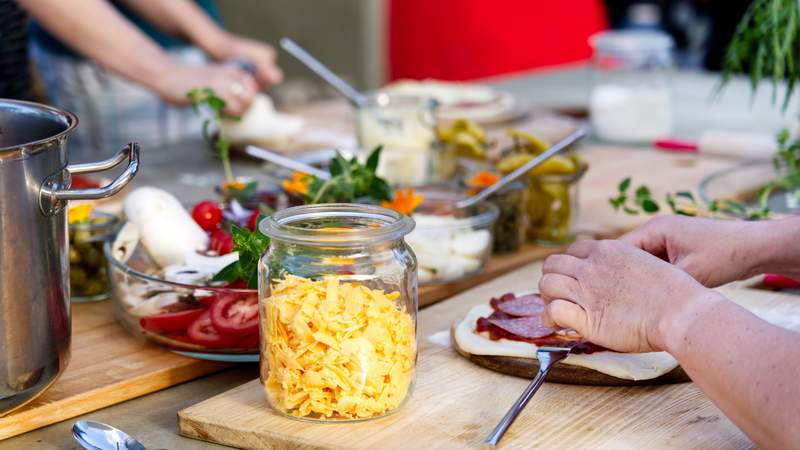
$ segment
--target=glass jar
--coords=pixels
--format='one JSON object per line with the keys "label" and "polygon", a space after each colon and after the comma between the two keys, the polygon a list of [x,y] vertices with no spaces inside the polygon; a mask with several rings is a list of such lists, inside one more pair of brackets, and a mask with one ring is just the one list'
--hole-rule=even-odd
{"label": "glass jar", "polygon": [[395,211],[375,206],[355,204],[323,204],[293,207],[278,212],[260,223],[260,230],[272,239],[269,247],[259,264],[259,291],[261,314],[261,379],[270,405],[279,412],[291,417],[312,420],[360,420],[383,416],[394,411],[404,403],[412,390],[416,364],[417,265],[415,256],[402,238],[415,227],[412,219]]}
{"label": "glass jar", "polygon": [[498,218],[495,223],[493,254],[504,254],[518,251],[524,241],[527,219],[525,212],[527,193],[527,186],[522,180],[508,185],[493,195],[489,199],[497,208],[499,212]]}
{"label": "glass jar", "polygon": [[581,161],[576,172],[569,174],[555,174],[528,177],[528,193],[526,202],[527,218],[528,223],[527,234],[528,239],[538,244],[551,245],[560,245],[575,240],[574,225],[577,219],[578,207],[578,182],[588,169],[588,165]]}
{"label": "glass jar", "polygon": [[367,98],[367,103],[357,110],[357,129],[358,143],[364,158],[377,146],[383,146],[380,163],[376,173],[393,185],[412,186],[425,184],[437,180],[435,169],[444,165],[438,160],[439,148],[437,144],[435,131],[437,102],[433,100],[411,96],[378,93]]}
{"label": "glass jar", "polygon": [[87,220],[72,223],[68,225],[69,242],[70,278],[71,302],[86,302],[104,300],[110,296],[110,286],[107,273],[107,265],[103,247],[104,243],[113,239],[118,229],[119,222],[117,218],[111,214],[93,211]]}
{"label": "glass jar", "polygon": [[589,38],[593,50],[593,82],[590,99],[590,116],[594,132],[601,140],[623,143],[648,143],[654,139],[670,136],[673,122],[670,97],[669,72],[673,62],[672,55],[673,40],[668,34],[656,31],[630,30],[601,32]]}

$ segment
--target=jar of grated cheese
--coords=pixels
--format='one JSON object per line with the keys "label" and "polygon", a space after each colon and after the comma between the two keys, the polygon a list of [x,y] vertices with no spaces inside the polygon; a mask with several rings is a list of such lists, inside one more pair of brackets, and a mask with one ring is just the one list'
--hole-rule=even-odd
{"label": "jar of grated cheese", "polygon": [[404,236],[414,228],[414,221],[409,217],[378,206],[347,204],[303,205],[283,210],[260,222],[260,230],[271,239],[270,247],[259,262],[259,287],[261,322],[261,379],[269,403],[277,411],[291,417],[312,420],[361,420],[383,416],[394,411],[404,403],[412,390],[416,364],[417,263],[414,254],[404,241]]}

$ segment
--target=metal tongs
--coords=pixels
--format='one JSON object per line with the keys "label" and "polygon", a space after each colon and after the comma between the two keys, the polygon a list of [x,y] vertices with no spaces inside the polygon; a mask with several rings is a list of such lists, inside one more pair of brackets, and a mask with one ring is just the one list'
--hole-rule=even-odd
{"label": "metal tongs", "polygon": [[567,357],[571,351],[571,347],[538,347],[536,355],[539,362],[539,371],[533,380],[484,442],[484,448],[495,448],[506,432],[537,391],[544,381],[551,368],[557,363]]}

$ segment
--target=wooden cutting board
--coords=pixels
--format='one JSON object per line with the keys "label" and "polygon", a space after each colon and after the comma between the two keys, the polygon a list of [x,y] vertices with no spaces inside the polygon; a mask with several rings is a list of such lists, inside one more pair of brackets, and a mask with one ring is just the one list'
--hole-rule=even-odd
{"label": "wooden cutting board", "polygon": [[0,418],[0,440],[71,418],[187,381],[226,368],[228,364],[194,359],[178,355],[134,337],[117,324],[113,317],[111,300],[101,302],[76,304],[72,305],[72,355],[67,368],[55,384],[30,403],[6,416]]}
{"label": "wooden cutting board", "polygon": [[[456,353],[449,345],[449,327],[474,306],[501,292],[535,290],[541,270],[540,264],[532,264],[508,275],[482,285],[421,311],[419,317],[420,353],[416,389],[410,401],[396,414],[376,420],[351,424],[316,424],[287,419],[272,412],[266,403],[261,385],[256,380],[183,410],[178,413],[179,432],[185,436],[243,448],[310,449],[395,449],[418,448],[434,449],[477,448],[529,382],[525,379],[497,373],[474,364]],[[753,444],[711,403],[692,382],[657,386],[599,387],[545,383],[503,440],[503,448],[752,448]],[[761,302],[768,307],[800,312],[800,304],[795,296],[748,289],[725,289],[729,298]]]}

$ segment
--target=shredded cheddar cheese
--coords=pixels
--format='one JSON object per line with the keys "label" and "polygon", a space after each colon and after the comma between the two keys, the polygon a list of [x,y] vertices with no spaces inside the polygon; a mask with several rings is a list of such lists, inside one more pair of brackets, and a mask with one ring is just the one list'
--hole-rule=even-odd
{"label": "shredded cheddar cheese", "polygon": [[367,418],[383,414],[399,406],[406,397],[411,382],[416,358],[415,327],[411,316],[398,302],[399,292],[386,293],[352,282],[343,282],[333,276],[319,281],[293,276],[288,276],[273,286],[272,293],[264,305],[268,331],[265,353],[269,372],[264,386],[274,406],[285,413],[300,417],[347,419]]}

